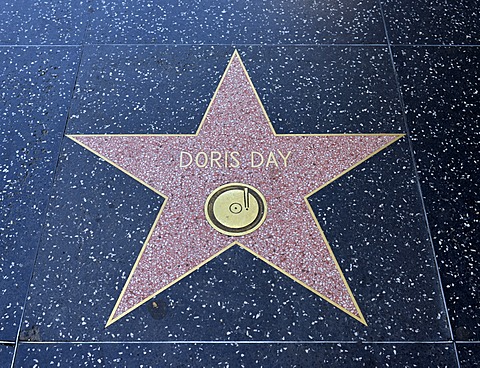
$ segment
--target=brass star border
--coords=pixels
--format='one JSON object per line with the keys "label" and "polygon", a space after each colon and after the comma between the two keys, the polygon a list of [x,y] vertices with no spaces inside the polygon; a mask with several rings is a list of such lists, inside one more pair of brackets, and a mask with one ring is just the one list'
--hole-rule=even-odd
{"label": "brass star border", "polygon": [[[367,324],[320,225],[308,201],[309,197],[404,136],[404,134],[277,134],[258,95],[238,52],[235,50],[195,134],[66,135],[71,139],[164,198],[162,206],[158,214],[107,322],[107,327],[235,245],[239,246],[365,325]],[[204,217],[203,204],[207,196],[213,189],[229,183],[241,182],[245,176],[247,186],[253,183],[265,194],[270,209],[264,224],[250,234],[241,236],[236,240],[213,229]],[[266,148],[270,146],[265,171],[254,170],[254,154],[251,152],[251,167],[240,170],[240,151],[236,157],[239,167],[227,151],[220,158],[211,152],[210,168],[222,173],[230,180],[221,179],[210,169],[213,180],[206,178],[204,161],[193,162],[193,153],[189,167],[178,165],[173,167],[171,162],[178,159],[178,149],[212,149],[212,141],[224,149],[236,144],[243,147],[252,144],[260,155],[267,157]],[[179,199],[175,188],[193,184],[185,178],[205,187],[201,195],[188,198],[196,203],[196,221],[191,223],[172,220],[177,213],[171,208]],[[183,234],[180,226],[188,226],[198,232],[196,240],[201,246],[197,248],[190,246],[187,240],[182,244],[178,237]],[[282,184],[288,203],[281,210],[276,195],[280,192],[271,185],[276,179]],[[288,192],[293,183],[302,189],[304,194],[296,198],[293,189]],[[295,176],[287,173],[289,163],[298,168]],[[176,257],[182,260],[175,271],[170,262]],[[323,159],[315,172],[312,159],[318,157]],[[293,147],[304,148],[304,153],[292,153]],[[271,240],[265,240],[268,236],[282,246],[277,247]],[[292,225],[292,219],[303,225]],[[243,121],[237,123],[239,112]],[[203,217],[198,214],[200,203]],[[152,174],[152,165],[157,171]],[[269,175],[278,175],[273,180]],[[287,217],[292,210],[292,218]],[[222,171],[220,163],[225,166]]]}

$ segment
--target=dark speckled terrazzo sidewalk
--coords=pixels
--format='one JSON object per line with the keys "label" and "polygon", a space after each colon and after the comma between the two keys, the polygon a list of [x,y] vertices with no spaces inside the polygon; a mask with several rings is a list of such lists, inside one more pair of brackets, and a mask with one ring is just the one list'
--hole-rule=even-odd
{"label": "dark speckled terrazzo sidewalk", "polygon": [[[188,1],[6,0],[0,6],[0,246],[0,367],[319,367],[475,367],[480,365],[480,233],[480,159],[480,13],[476,1],[445,2],[392,0],[312,1]],[[366,326],[240,246],[234,246],[106,328],[109,317],[164,201],[160,195],[65,136],[80,134],[193,134],[197,129],[235,49],[239,54],[277,134],[405,134],[405,136],[310,197],[309,203],[365,319]]]}

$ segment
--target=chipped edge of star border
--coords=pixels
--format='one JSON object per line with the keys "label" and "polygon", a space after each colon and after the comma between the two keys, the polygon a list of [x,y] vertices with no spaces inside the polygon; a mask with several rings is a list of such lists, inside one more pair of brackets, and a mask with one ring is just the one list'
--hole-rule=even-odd
{"label": "chipped edge of star border", "polygon": [[[367,326],[366,321],[329,243],[309,202],[308,198],[389,146],[405,136],[405,133],[350,133],[340,134],[336,133],[316,134],[277,134],[271,122],[269,117],[237,50],[235,49],[219,82],[200,123],[195,133],[191,134],[74,134],[66,136],[75,142],[148,188],[163,197],[164,201],[160,209],[132,268],[105,326],[105,328],[119,320],[152,298],[164,291],[203,266],[227,250],[236,245],[247,251],[328,302],[356,320]],[[331,257],[359,316],[354,314],[306,284],[257,253],[237,241],[233,242],[194,267],[173,281],[114,318],[114,316],[147,246],[168,200],[168,197],[144,181],[128,172],[112,161],[76,139],[76,137],[108,137],[112,136],[121,137],[151,136],[170,137],[191,137],[198,136],[205,122],[222,84],[235,58],[237,57],[250,85],[274,136],[286,137],[290,136],[295,137],[301,136],[310,137],[315,136],[319,137],[332,136],[391,136],[396,138],[381,147],[341,173],[308,194],[304,198],[307,207],[318,229]]]}

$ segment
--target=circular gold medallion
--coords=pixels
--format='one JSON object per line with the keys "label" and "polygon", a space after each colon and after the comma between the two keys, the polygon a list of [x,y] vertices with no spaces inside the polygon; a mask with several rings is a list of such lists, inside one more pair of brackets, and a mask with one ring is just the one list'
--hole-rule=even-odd
{"label": "circular gold medallion", "polygon": [[263,195],[256,188],[242,183],[230,183],[216,188],[208,197],[205,204],[205,211],[206,217],[211,226],[218,231],[224,234],[232,236],[240,236],[248,234],[256,230],[265,221],[267,210],[266,201]]}

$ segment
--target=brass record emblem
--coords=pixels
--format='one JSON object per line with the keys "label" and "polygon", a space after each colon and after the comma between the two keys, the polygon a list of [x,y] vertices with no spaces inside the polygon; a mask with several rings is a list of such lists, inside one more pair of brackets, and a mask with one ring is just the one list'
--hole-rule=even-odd
{"label": "brass record emblem", "polygon": [[267,210],[266,201],[263,195],[255,188],[249,185],[238,183],[230,183],[216,188],[208,197],[205,204],[205,214],[208,221],[213,228],[222,233],[231,236],[240,236],[248,234],[254,231],[261,226],[266,217]]}

